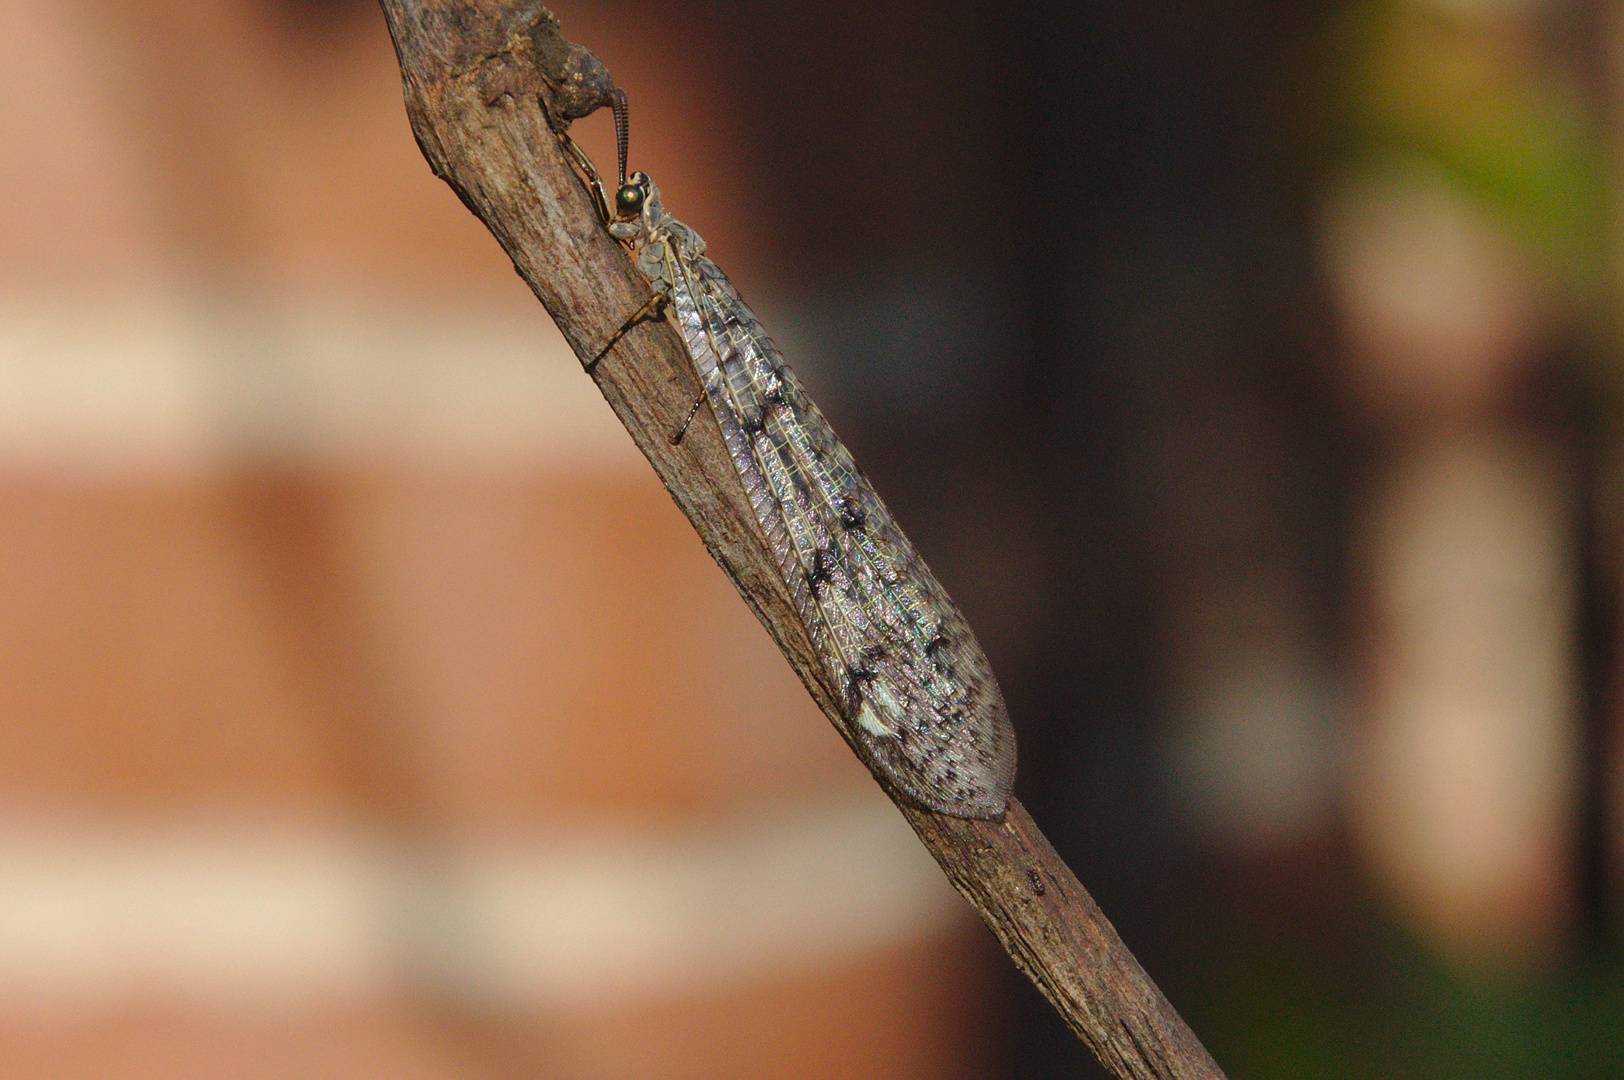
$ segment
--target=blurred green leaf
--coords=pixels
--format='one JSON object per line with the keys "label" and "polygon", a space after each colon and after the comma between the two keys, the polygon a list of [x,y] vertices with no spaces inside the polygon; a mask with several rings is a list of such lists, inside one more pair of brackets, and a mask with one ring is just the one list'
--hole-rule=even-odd
{"label": "blurred green leaf", "polygon": [[1531,28],[1507,17],[1479,18],[1415,0],[1382,0],[1354,9],[1340,36],[1348,57],[1345,101],[1355,155],[1407,153],[1433,164],[1505,221],[1550,274],[1552,282],[1578,299],[1594,298],[1605,286],[1607,220],[1605,156],[1598,143],[1596,121],[1576,79]]}

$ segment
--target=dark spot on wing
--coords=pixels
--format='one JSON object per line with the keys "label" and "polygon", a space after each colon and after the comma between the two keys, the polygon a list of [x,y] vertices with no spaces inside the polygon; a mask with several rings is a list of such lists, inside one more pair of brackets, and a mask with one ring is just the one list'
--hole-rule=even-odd
{"label": "dark spot on wing", "polygon": [[875,677],[874,672],[865,665],[848,669],[847,674],[847,684],[845,690],[848,710],[854,715],[859,711],[862,703],[865,689],[871,684]]}
{"label": "dark spot on wing", "polygon": [[831,579],[832,561],[829,551],[823,547],[817,547],[814,552],[811,569],[806,572],[806,582],[815,592],[821,591],[821,587],[829,583]]}

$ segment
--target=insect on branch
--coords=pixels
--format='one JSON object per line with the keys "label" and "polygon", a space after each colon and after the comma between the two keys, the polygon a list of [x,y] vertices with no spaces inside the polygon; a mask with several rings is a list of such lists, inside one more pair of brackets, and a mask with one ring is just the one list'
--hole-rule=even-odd
{"label": "insect on branch", "polygon": [[[624,98],[592,53],[563,39],[554,16],[532,0],[381,0],[400,64],[408,116],[424,157],[503,246],[675,500],[825,713],[861,757],[865,753],[843,710],[846,687],[833,684],[739,477],[713,410],[693,408],[693,367],[680,334],[650,306],[655,294],[624,248],[602,225],[604,210],[577,174],[556,132],[597,107],[625,110]],[[992,820],[950,816],[900,796],[881,779],[918,836],[1015,961],[1098,1058],[1115,1076],[1143,1080],[1214,1080],[1223,1074],[1123,944],[1111,925],[1015,798]],[[692,413],[680,445],[668,437]]]}

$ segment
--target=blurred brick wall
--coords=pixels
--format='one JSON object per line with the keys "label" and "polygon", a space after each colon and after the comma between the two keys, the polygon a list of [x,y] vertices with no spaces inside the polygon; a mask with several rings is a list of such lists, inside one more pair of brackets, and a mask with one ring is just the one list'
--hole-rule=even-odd
{"label": "blurred brick wall", "polygon": [[[978,1072],[990,1028],[985,938],[804,693],[613,421],[491,239],[423,165],[406,126],[390,44],[374,7],[147,0],[92,15],[57,0],[21,0],[1,50],[13,74],[0,96],[0,562],[0,1071],[9,1076],[962,1076]],[[658,124],[657,105],[640,112],[639,150],[691,213],[728,223],[729,158],[700,122]],[[669,77],[702,103],[722,85],[659,69],[660,51],[604,35],[609,19],[564,11],[571,33],[596,45],[627,84]]]}

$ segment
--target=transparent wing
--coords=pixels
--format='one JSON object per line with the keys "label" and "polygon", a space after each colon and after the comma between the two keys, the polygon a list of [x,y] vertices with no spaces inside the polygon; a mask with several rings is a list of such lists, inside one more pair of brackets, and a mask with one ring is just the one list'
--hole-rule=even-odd
{"label": "transparent wing", "polygon": [[937,582],[729,280],[711,260],[671,247],[675,312],[738,471],[834,685],[842,689],[847,717],[877,767],[905,793],[930,808],[959,816],[992,817],[1003,812],[1013,784],[1016,748],[1006,706],[984,655],[961,614]]}

